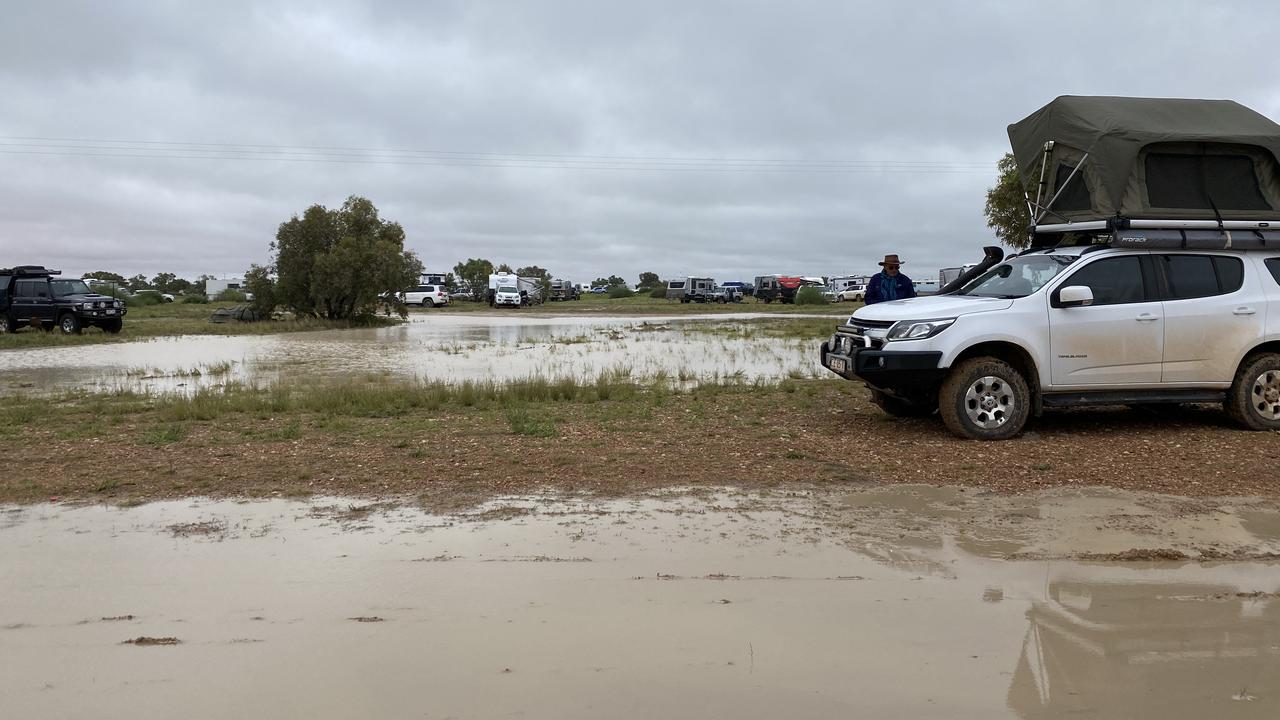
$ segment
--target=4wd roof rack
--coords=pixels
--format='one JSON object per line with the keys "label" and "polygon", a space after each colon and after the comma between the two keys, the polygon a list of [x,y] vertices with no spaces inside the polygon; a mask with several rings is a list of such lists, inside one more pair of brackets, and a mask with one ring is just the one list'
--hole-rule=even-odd
{"label": "4wd roof rack", "polygon": [[0,275],[61,275],[63,271],[57,270],[51,270],[41,266],[27,265],[15,266],[11,268],[0,268]]}
{"label": "4wd roof rack", "polygon": [[1055,239],[1067,233],[1093,236],[1114,247],[1165,249],[1241,249],[1280,249],[1280,222],[1263,220],[1129,219],[1118,217],[1104,220],[1032,226],[1032,248],[1038,248],[1056,244]]}

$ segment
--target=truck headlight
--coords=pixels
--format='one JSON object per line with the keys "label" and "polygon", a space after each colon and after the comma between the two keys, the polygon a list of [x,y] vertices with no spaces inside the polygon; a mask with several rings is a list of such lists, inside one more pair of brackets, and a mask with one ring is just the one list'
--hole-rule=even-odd
{"label": "truck headlight", "polygon": [[930,338],[941,332],[954,323],[957,318],[948,318],[946,319],[920,320],[906,320],[896,322],[889,330],[886,336],[886,341],[901,340],[914,340]]}

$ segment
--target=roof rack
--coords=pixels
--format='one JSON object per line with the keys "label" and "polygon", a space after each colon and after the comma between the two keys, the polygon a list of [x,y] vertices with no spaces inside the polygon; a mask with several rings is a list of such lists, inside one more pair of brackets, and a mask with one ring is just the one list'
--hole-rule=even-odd
{"label": "roof rack", "polygon": [[1034,239],[1032,247],[1042,247],[1048,244],[1053,236],[1068,233],[1075,233],[1105,237],[1105,242],[1114,247],[1168,249],[1280,249],[1280,222],[1263,220],[1211,220],[1110,218],[1106,220],[1039,225],[1032,228]]}

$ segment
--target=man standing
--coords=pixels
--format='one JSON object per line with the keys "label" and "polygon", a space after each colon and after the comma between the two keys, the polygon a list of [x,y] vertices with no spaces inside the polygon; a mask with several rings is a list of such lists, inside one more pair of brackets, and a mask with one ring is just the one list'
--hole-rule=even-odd
{"label": "man standing", "polygon": [[884,269],[872,277],[868,285],[865,300],[866,305],[888,301],[916,297],[913,282],[907,277],[899,272],[901,263],[897,254],[888,254],[879,265]]}

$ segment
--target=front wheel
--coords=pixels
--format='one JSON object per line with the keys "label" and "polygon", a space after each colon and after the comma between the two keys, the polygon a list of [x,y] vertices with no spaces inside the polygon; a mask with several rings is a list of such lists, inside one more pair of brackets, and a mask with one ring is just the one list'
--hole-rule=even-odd
{"label": "front wheel", "polygon": [[1001,440],[1013,437],[1023,429],[1031,409],[1031,394],[1026,380],[1018,370],[1004,361],[991,357],[980,357],[967,360],[954,367],[942,385],[939,395],[939,411],[945,426],[955,435],[966,438],[984,440]]}
{"label": "front wheel", "polygon": [[1268,430],[1280,430],[1280,355],[1269,353],[1250,359],[1237,373],[1224,403],[1224,409],[1233,420],[1246,429],[1259,431]]}
{"label": "front wheel", "polygon": [[68,335],[79,334],[82,328],[82,323],[79,317],[73,313],[68,312],[63,314],[59,320],[59,327],[63,333]]}

